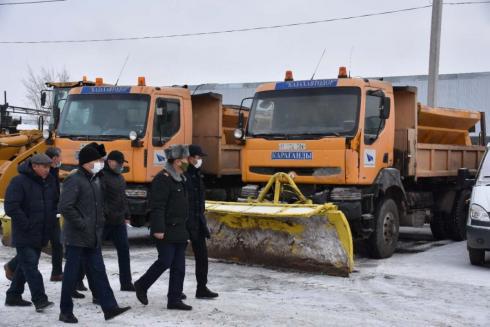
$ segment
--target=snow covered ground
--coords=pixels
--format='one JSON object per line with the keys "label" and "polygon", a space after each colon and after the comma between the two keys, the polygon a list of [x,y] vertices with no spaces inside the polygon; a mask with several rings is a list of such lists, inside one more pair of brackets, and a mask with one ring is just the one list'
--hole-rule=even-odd
{"label": "snow covered ground", "polygon": [[[188,297],[187,303],[195,308],[190,313],[166,310],[167,272],[149,291],[149,306],[143,306],[136,299],[134,293],[119,292],[117,260],[116,252],[110,246],[104,247],[104,257],[113,289],[120,305],[131,305],[132,309],[128,313],[109,322],[105,322],[100,308],[91,303],[91,296],[75,301],[75,313],[81,326],[157,326],[379,326],[490,326],[490,263],[485,267],[474,267],[469,264],[465,242],[433,242],[427,230],[413,232],[409,230],[400,244],[399,250],[392,258],[380,261],[363,258],[356,258],[356,271],[348,278],[284,271],[211,261],[209,288],[221,293],[217,300],[198,300],[194,298],[195,284],[193,257],[187,259],[187,272],[184,290]],[[57,306],[44,313],[36,313],[33,308],[0,307],[0,326],[58,326],[59,300],[61,283],[49,282],[50,257],[42,254],[40,267],[45,277],[45,286],[49,297]],[[145,229],[133,229],[131,256],[133,275],[135,280],[146,270],[156,257],[156,250],[142,237],[147,233]],[[4,301],[9,283],[2,272],[0,276],[0,301]],[[0,260],[2,264],[14,254],[14,249],[0,247]],[[26,299],[31,298],[28,289],[25,294]]]}

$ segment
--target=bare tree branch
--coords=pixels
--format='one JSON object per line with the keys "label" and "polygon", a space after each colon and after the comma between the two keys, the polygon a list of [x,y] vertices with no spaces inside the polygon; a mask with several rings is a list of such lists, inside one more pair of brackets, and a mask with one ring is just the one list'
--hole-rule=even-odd
{"label": "bare tree branch", "polygon": [[41,109],[40,99],[40,95],[42,90],[46,88],[45,83],[48,82],[64,82],[69,81],[70,77],[68,72],[64,66],[60,71],[56,71],[52,68],[47,68],[43,67],[40,71],[34,71],[31,66],[27,66],[27,77],[22,81],[24,86],[26,90],[26,97],[33,107],[37,109]]}

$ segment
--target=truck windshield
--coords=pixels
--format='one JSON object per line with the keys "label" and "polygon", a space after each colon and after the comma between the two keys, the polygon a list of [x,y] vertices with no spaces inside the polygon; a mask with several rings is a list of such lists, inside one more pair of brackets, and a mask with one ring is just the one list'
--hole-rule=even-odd
{"label": "truck windshield", "polygon": [[335,87],[333,88],[320,88],[268,91],[257,93],[253,102],[248,124],[248,135],[281,138],[287,138],[297,136],[301,137],[341,136],[354,136],[357,130],[360,101],[360,88],[354,87]]}
{"label": "truck windshield", "polygon": [[131,131],[135,131],[141,137],[145,132],[146,123],[150,100],[150,96],[143,94],[77,94],[75,95],[69,95],[61,116],[58,132],[58,136],[77,137],[89,137],[93,139],[110,137],[113,138],[127,138]]}

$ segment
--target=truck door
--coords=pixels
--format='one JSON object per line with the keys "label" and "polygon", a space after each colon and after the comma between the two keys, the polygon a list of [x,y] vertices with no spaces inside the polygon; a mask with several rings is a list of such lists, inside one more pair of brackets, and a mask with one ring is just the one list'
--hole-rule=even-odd
{"label": "truck door", "polygon": [[[361,144],[361,151],[359,175],[359,180],[360,184],[369,184],[373,182],[381,168],[392,166],[393,156],[393,125],[394,117],[392,109],[389,119],[382,119],[380,116],[380,109],[382,105],[383,97],[370,95],[369,90],[365,97],[364,126],[363,133],[365,138]],[[391,98],[388,98],[390,103],[390,107],[393,108],[393,102]]]}
{"label": "truck door", "polygon": [[166,159],[164,149],[173,144],[184,143],[184,120],[181,99],[177,98],[157,97],[154,104],[155,108],[152,119],[152,128],[150,132],[150,137],[151,137],[148,148],[147,163],[147,178],[151,181],[156,174],[162,169]]}

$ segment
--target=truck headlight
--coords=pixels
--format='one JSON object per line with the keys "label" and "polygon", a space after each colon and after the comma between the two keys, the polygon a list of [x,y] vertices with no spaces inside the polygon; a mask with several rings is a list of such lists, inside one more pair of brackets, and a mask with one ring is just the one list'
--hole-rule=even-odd
{"label": "truck headlight", "polygon": [[147,198],[147,190],[141,189],[127,189],[125,192],[127,197],[134,198]]}
{"label": "truck headlight", "polygon": [[469,211],[469,216],[471,220],[475,220],[485,222],[490,222],[490,218],[486,210],[480,206],[476,204],[472,204]]}

